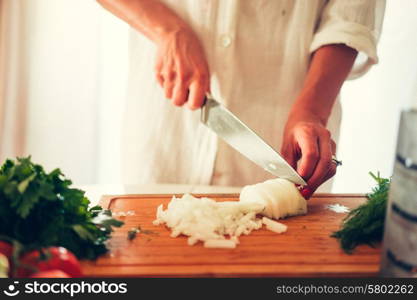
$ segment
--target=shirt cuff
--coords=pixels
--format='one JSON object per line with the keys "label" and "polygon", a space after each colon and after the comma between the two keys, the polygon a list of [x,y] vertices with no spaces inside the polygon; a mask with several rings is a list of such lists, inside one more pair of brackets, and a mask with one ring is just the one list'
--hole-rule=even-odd
{"label": "shirt cuff", "polygon": [[359,54],[351,71],[347,79],[353,79],[359,77],[368,71],[372,65],[378,63],[378,58],[376,48],[377,40],[375,36],[369,28],[357,23],[347,22],[338,22],[331,24],[327,24],[323,29],[318,31],[314,36],[310,48],[310,52],[312,53],[322,46],[332,44],[344,44],[358,51]]}

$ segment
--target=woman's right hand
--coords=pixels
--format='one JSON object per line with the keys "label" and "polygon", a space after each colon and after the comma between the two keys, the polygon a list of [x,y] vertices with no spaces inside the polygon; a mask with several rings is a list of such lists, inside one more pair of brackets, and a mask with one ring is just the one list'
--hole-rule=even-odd
{"label": "woman's right hand", "polygon": [[199,108],[203,105],[206,93],[209,92],[209,71],[208,66],[202,45],[196,35],[186,22],[181,19],[177,14],[163,3],[159,1],[131,0],[97,0],[100,4],[114,14],[128,23],[146,36],[156,44],[157,48],[156,71],[157,80],[164,90],[167,99],[171,99],[174,105],[181,106],[186,103],[189,108],[193,110]]}
{"label": "woman's right hand", "polygon": [[179,106],[186,104],[190,109],[194,110],[200,108],[204,103],[204,99],[207,92],[209,92],[209,71],[208,66],[202,45],[193,31],[189,28],[183,28],[164,34],[156,43],[158,48],[156,60],[156,74],[158,82],[164,90],[166,98],[171,100],[174,105]]}

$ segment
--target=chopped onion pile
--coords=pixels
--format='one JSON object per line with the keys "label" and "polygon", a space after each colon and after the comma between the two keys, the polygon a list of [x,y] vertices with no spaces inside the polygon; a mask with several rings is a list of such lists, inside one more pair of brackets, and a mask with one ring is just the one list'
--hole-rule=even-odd
{"label": "chopped onion pile", "polygon": [[260,229],[265,222],[267,229],[280,233],[286,231],[286,226],[266,218],[261,219],[256,216],[265,209],[265,205],[254,202],[237,202],[233,201],[223,202],[217,202],[208,198],[196,198],[189,194],[185,194],[182,198],[173,197],[169,204],[167,209],[163,210],[162,204],[158,207],[156,219],[152,224],[157,225],[164,224],[172,230],[171,237],[176,237],[182,234],[188,236],[188,244],[193,245],[199,241],[204,242],[204,246],[208,248],[235,248],[239,241],[238,237],[243,234],[247,235],[253,230]]}

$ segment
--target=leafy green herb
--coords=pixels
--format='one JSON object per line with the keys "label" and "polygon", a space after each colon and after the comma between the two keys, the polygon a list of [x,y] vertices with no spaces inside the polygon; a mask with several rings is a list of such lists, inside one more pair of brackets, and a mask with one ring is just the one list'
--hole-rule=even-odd
{"label": "leafy green herb", "polygon": [[90,202],[85,196],[84,191],[70,187],[72,182],[63,175],[60,170],[56,169],[49,173],[45,172],[42,166],[32,163],[31,157],[6,160],[0,170],[0,235],[23,244],[25,251],[51,246],[62,246],[73,252],[79,259],[94,259],[107,251],[105,243],[110,237],[114,227],[120,227],[124,223],[111,217],[111,211],[103,210],[100,206],[88,207]]}
{"label": "leafy green herb", "polygon": [[141,232],[140,227],[140,226],[132,228],[128,231],[128,238],[129,240],[133,240],[135,237],[136,239],[137,233]]}
{"label": "leafy green herb", "polygon": [[375,176],[371,171],[370,174],[377,182],[377,186],[373,188],[371,193],[366,195],[368,200],[368,201],[350,212],[343,222],[342,229],[332,234],[332,237],[339,239],[342,249],[347,253],[351,253],[359,244],[366,244],[373,246],[382,241],[383,235],[384,225],[388,195],[390,184],[390,179],[381,178],[379,172]]}
{"label": "leafy green herb", "polygon": [[132,228],[128,231],[127,236],[129,240],[134,240],[132,239],[136,238],[137,234],[140,233],[148,235],[158,235],[158,233],[150,230],[144,230],[140,227],[142,226],[137,226]]}

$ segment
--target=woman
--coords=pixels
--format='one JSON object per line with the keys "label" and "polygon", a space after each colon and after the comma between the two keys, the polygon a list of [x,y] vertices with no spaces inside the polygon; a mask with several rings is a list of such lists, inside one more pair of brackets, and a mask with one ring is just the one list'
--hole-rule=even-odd
{"label": "woman", "polygon": [[142,182],[227,185],[240,186],[267,180],[271,175],[252,163],[220,140],[199,122],[199,111],[194,111],[202,106],[205,94],[209,92],[226,106],[276,149],[280,149],[283,156],[308,183],[309,196],[323,183],[335,174],[336,166],[332,161],[338,139],[341,111],[338,95],[345,78],[362,75],[371,65],[377,63],[376,46],[385,6],[385,0],[274,0],[229,1],[213,0],[98,0],[103,6],[132,26],[130,53],[131,57],[128,96],[124,135],[123,172],[126,184]]}

